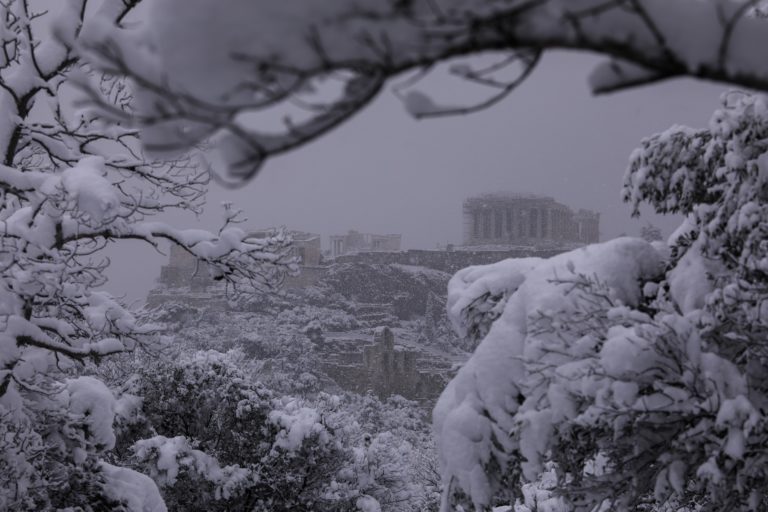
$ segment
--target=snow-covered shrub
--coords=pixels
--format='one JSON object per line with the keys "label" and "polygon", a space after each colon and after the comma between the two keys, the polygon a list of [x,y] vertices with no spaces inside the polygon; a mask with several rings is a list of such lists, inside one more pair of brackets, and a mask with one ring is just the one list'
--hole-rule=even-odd
{"label": "snow-covered shrub", "polygon": [[444,481],[448,484],[444,505],[463,498],[480,510],[499,502],[531,501],[520,494],[547,473],[557,474],[557,490],[570,510],[761,510],[766,507],[768,483],[767,352],[768,230],[768,103],[763,96],[728,94],[706,130],[676,127],[646,140],[631,157],[623,195],[636,208],[647,200],[659,211],[686,214],[686,221],[666,244],[635,239],[619,239],[563,254],[525,268],[520,261],[465,270],[453,280],[448,308],[460,330],[475,329],[500,312],[474,354],[441,396],[434,413]]}
{"label": "snow-covered shrub", "polygon": [[176,362],[159,362],[141,371],[139,392],[143,398],[142,412],[146,420],[145,439],[135,439],[134,449],[135,457],[162,488],[166,502],[172,510],[256,510],[273,511],[301,509],[326,510],[344,510],[350,499],[346,494],[330,499],[324,497],[333,477],[344,464],[345,453],[317,410],[298,399],[276,396],[238,367],[242,356],[209,351],[183,356]]}
{"label": "snow-covered shrub", "polygon": [[326,331],[346,331],[355,329],[360,327],[359,321],[352,315],[347,312],[342,310],[310,305],[302,305],[281,311],[277,316],[277,322],[302,326],[305,326],[311,322],[317,322],[320,328]]}
{"label": "snow-covered shrub", "polygon": [[140,427],[121,430],[130,439],[118,439],[119,444],[133,443],[132,455],[125,458],[151,476],[161,488],[168,507],[174,510],[279,510],[357,511],[362,506],[377,506],[384,512],[419,512],[436,509],[439,485],[432,448],[422,411],[415,404],[399,398],[383,403],[374,397],[336,396],[319,393],[310,399],[278,394],[261,385],[244,369],[242,354],[207,351],[179,356],[175,362],[160,361],[142,368],[134,392],[143,395]]}
{"label": "snow-covered shrub", "polygon": [[[17,412],[0,404],[0,510],[56,510],[68,507],[79,507],[83,510],[124,510],[124,504],[113,496],[109,489],[117,484],[102,472],[102,457],[115,446],[115,436],[113,430],[116,402],[110,390],[100,381],[91,377],[80,377],[60,382],[39,380],[40,392],[38,407],[28,409],[22,419]],[[158,494],[150,488],[144,492]]]}
{"label": "snow-covered shrub", "polygon": [[274,317],[251,313],[218,312],[220,320],[213,323],[202,322],[192,325],[180,326],[167,335],[173,340],[171,344],[185,351],[211,350],[225,352],[241,351],[243,359],[236,364],[245,371],[257,373],[260,381],[271,390],[282,393],[303,395],[319,391],[319,380],[324,377],[317,363],[316,347],[305,334],[301,333],[303,325],[276,321]]}
{"label": "snow-covered shrub", "polygon": [[199,309],[190,305],[178,302],[168,302],[157,308],[153,309],[150,313],[152,320],[159,322],[165,325],[182,325],[192,320],[198,319],[201,313]]}
{"label": "snow-covered shrub", "polygon": [[538,257],[506,260],[490,265],[468,267],[457,272],[448,283],[447,313],[454,329],[460,337],[468,339],[474,348],[485,337],[494,321],[502,314],[507,300],[522,282],[526,272],[536,266],[541,261]]}
{"label": "snow-covered shrub", "polygon": [[340,473],[341,479],[353,488],[355,495],[368,496],[368,503],[372,499],[384,512],[424,512],[438,510],[440,482],[434,445],[425,416],[425,411],[415,403],[398,396],[393,396],[384,401],[371,394],[363,396],[347,393],[339,403],[335,415],[326,415],[341,437],[344,445],[351,449],[350,463]]}
{"label": "snow-covered shrub", "polygon": [[451,322],[447,314],[445,306],[445,297],[429,293],[427,299],[424,316],[418,323],[418,338],[421,343],[442,348],[444,350],[452,351],[457,348],[466,352],[472,350],[476,344],[476,340],[470,337],[458,336],[452,327]]}
{"label": "snow-covered shrub", "polygon": [[314,344],[319,344],[324,341],[323,330],[322,325],[319,320],[313,319],[302,329],[302,333]]}
{"label": "snow-covered shrub", "polygon": [[[655,249],[640,239],[618,239],[607,243],[590,246],[545,260],[530,270],[529,264],[505,266],[510,273],[503,278],[517,287],[509,294],[502,314],[494,323],[471,357],[445,389],[434,410],[434,421],[444,480],[452,487],[463,490],[477,509],[490,506],[495,496],[503,490],[513,494],[503,499],[512,501],[522,479],[535,480],[545,461],[555,427],[563,417],[548,410],[547,386],[553,365],[528,369],[527,361],[537,361],[547,343],[561,343],[556,334],[549,335],[533,325],[532,319],[542,313],[556,317],[568,312],[577,313],[587,307],[580,295],[566,293],[574,285],[558,280],[558,276],[567,276],[576,269],[585,275],[593,275],[607,286],[613,299],[635,307],[642,297],[638,282],[658,279],[663,270],[663,262]],[[476,286],[454,288],[453,293],[468,293],[467,299],[449,296],[449,304],[473,303]],[[491,274],[499,274],[499,264],[487,268]],[[562,358],[578,358],[566,351]],[[481,274],[482,268],[475,267],[474,273]]]}

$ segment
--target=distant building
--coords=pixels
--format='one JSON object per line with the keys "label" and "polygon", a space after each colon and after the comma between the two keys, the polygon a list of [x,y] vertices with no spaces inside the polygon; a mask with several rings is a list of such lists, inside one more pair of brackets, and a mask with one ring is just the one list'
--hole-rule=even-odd
{"label": "distant building", "polygon": [[575,213],[568,207],[548,197],[507,193],[492,193],[466,199],[463,205],[464,235],[464,246],[528,246],[539,247],[573,245],[599,242],[599,213],[582,209]]}
{"label": "distant building", "polygon": [[346,235],[334,235],[330,236],[331,257],[335,257],[364,252],[393,252],[400,251],[401,245],[401,234],[386,234],[382,235],[366,233],[361,233],[350,229]]}
{"label": "distant building", "polygon": [[[293,255],[298,257],[300,266],[319,266],[321,261],[321,238],[319,234],[310,233],[298,231],[289,231],[288,233],[291,237],[293,241],[292,247]],[[274,231],[269,229],[250,232],[248,236],[256,238],[265,238],[271,235]]]}
{"label": "distant building", "polygon": [[[176,245],[171,245],[168,264],[161,267],[161,271],[158,283],[165,288],[188,288],[193,292],[206,290],[216,284],[211,277],[206,263],[200,262],[186,250]],[[303,267],[318,267],[321,262],[321,242],[320,235],[316,234],[297,231],[289,231],[288,234],[293,238],[292,252],[299,260],[299,264]],[[273,234],[275,230],[258,230],[247,233],[247,238],[265,238]]]}
{"label": "distant building", "polygon": [[192,291],[201,291],[213,284],[211,277],[206,263],[200,262],[191,254],[183,248],[174,244],[170,246],[169,260],[168,264],[161,267],[160,276],[157,282],[162,286],[168,288],[173,288],[188,287]]}

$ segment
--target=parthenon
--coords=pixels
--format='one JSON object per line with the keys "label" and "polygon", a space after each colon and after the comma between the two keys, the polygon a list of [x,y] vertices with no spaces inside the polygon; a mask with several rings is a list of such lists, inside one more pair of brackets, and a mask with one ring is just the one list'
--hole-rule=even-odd
{"label": "parthenon", "polygon": [[599,241],[599,213],[582,209],[574,212],[568,207],[549,197],[508,193],[494,193],[468,198],[463,204],[464,228],[464,246],[526,245],[531,246],[561,245],[593,243]]}

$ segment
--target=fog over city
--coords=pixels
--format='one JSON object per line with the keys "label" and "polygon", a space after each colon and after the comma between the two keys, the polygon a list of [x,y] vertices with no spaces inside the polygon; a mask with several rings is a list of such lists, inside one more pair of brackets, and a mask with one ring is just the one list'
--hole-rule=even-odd
{"label": "fog over city", "polygon": [[[681,221],[677,216],[657,216],[647,209],[639,220],[630,217],[630,208],[620,200],[620,189],[629,156],[642,139],[676,124],[704,128],[727,85],[682,79],[597,97],[589,92],[587,78],[598,58],[572,52],[547,53],[531,77],[497,107],[469,115],[418,121],[409,116],[391,88],[347,124],[307,146],[270,161],[255,179],[239,188],[229,189],[212,182],[208,191],[206,212],[199,218],[169,216],[212,229],[220,225],[222,201],[230,201],[250,219],[243,227],[261,228],[280,226],[320,234],[327,250],[328,236],[354,229],[362,232],[403,234],[402,248],[433,248],[462,242],[462,202],[469,196],[499,191],[550,196],[573,209],[586,208],[600,212],[601,241],[624,234],[638,236],[643,225],[656,224],[667,237]],[[144,298],[167,258],[135,243],[135,251],[122,249],[109,252],[117,267],[134,271],[112,271],[107,289],[137,301]],[[467,97],[466,84],[447,78],[429,83],[426,91],[460,104]]]}

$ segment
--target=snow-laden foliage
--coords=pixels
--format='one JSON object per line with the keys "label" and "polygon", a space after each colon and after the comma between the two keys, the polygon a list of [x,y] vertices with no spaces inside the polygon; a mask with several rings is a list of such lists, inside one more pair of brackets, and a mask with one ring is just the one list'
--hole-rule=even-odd
{"label": "snow-laden foliage", "polygon": [[584,275],[594,275],[610,287],[606,291],[618,302],[637,307],[641,297],[638,281],[657,279],[663,271],[663,263],[656,250],[644,241],[624,238],[562,254],[541,262],[523,275],[518,269],[522,266],[509,265],[508,269],[523,280],[511,278],[507,282],[520,284],[509,295],[501,315],[494,323],[471,357],[443,392],[434,411],[435,430],[446,482],[465,491],[477,508],[487,507],[502,486],[514,491],[520,478],[535,480],[545,460],[556,426],[571,409],[564,404],[565,398],[550,408],[548,403],[549,371],[556,362],[546,364],[542,358],[551,349],[553,359],[561,354],[563,346],[574,345],[562,357],[576,360],[578,351],[596,350],[585,337],[581,346],[538,328],[533,319],[543,314],[556,319],[568,314],[589,316],[583,297],[567,292],[574,285],[566,279],[576,271]]}
{"label": "snow-laden foliage", "polygon": [[245,366],[241,353],[209,351],[182,354],[173,361],[141,362],[133,391],[142,397],[139,414],[121,424],[118,456],[149,474],[159,485],[170,510],[358,511],[374,506],[383,511],[426,511],[436,507],[438,483],[429,447],[428,430],[415,405],[400,398],[384,404],[374,397],[340,397],[319,393],[310,398],[296,398],[276,393],[260,384]]}
{"label": "snow-laden foliage", "polygon": [[[446,60],[448,73],[472,87],[486,88],[488,98],[476,104],[451,106],[416,86],[420,73],[394,88],[411,114],[419,118],[466,113],[493,105],[523,82],[535,68],[544,49],[570,48],[601,53],[610,59],[595,70],[590,80],[593,91],[611,91],[683,75],[730,82],[753,88],[768,88],[768,69],[757,48],[765,47],[768,37],[765,21],[749,15],[757,0],[440,0],[336,0],[328,3],[305,0],[268,5],[250,0],[229,1],[224,8],[218,0],[144,0],[147,23],[116,26],[114,18],[106,18],[80,34],[79,42],[96,66],[116,76],[132,77],[138,94],[137,110],[126,116],[109,108],[101,110],[112,119],[129,120],[141,127],[144,147],[156,152],[182,151],[206,139],[213,141],[214,157],[228,172],[226,178],[236,183],[252,177],[268,157],[296,148],[337,127],[370,103],[381,91],[388,80],[409,70],[423,71]],[[274,120],[274,107],[282,108],[284,124],[267,127],[251,121],[270,110],[265,119]],[[465,57],[491,51],[498,62],[477,62]]]}
{"label": "snow-laden foliage", "polygon": [[[768,321],[768,306],[764,303],[768,280],[768,129],[768,104],[766,97],[735,92],[724,94],[722,107],[715,112],[706,131],[677,127],[643,141],[643,146],[633,153],[629,170],[625,179],[624,198],[633,204],[636,212],[640,201],[650,202],[659,212],[681,213],[687,216],[686,223],[679,229],[674,241],[675,261],[679,269],[671,277],[677,281],[698,275],[711,274],[717,288],[707,298],[709,307],[705,310],[716,318],[706,320],[714,324],[741,325],[747,338],[734,340],[734,344],[754,346],[748,350],[757,350]],[[686,305],[683,311],[703,305],[677,295],[676,300]]]}
{"label": "snow-laden foliage", "polygon": [[[137,239],[157,248],[161,240],[177,244],[208,265],[215,277],[236,286],[257,287],[274,285],[292,267],[286,238],[252,239],[234,224],[237,214],[229,208],[219,233],[178,229],[150,218],[168,208],[199,212],[208,176],[194,156],[164,163],[146,160],[140,150],[136,131],[118,126],[106,126],[71,107],[72,75],[92,81],[100,97],[118,111],[131,110],[131,98],[121,81],[90,74],[75,51],[64,43],[89,24],[84,13],[96,13],[85,0],[57,2],[41,13],[28,0],[13,0],[0,4],[0,32],[3,41],[0,62],[0,250],[0,425],[3,456],[0,460],[0,508],[14,510],[77,507],[87,508],[135,506],[142,503],[111,487],[115,478],[132,481],[135,490],[149,481],[99,461],[111,447],[112,395],[98,380],[77,376],[84,363],[152,344],[156,327],[144,322],[107,293],[100,290],[109,261],[102,252],[109,243]],[[104,1],[97,15],[120,19],[130,11],[136,2]],[[159,511],[163,502],[152,501],[153,490],[139,492]]]}
{"label": "snow-laden foliage", "polygon": [[[551,504],[555,510],[762,510],[766,505],[768,438],[766,375],[766,231],[768,227],[765,162],[768,136],[768,109],[764,96],[728,94],[706,130],[676,127],[646,140],[631,157],[623,196],[636,207],[647,200],[659,211],[685,213],[688,219],[666,244],[635,239],[619,239],[557,256],[524,270],[512,265],[499,277],[500,265],[471,269],[453,279],[449,302],[453,320],[465,330],[502,302],[503,309],[472,357],[446,389],[434,412],[446,491],[444,504],[466,500],[482,511],[500,500],[524,510],[532,489],[548,500],[560,495],[564,501]],[[507,285],[494,292],[483,279]],[[557,475],[556,489],[545,482]]]}
{"label": "snow-laden foliage", "polygon": [[538,258],[508,259],[491,265],[468,267],[457,272],[448,284],[448,299],[446,307],[454,330],[461,336],[469,338],[476,343],[484,338],[494,321],[500,316],[509,297],[523,282],[525,274],[542,261]]}
{"label": "snow-laden foliage", "polygon": [[[201,507],[239,509],[248,495],[272,496],[271,508],[290,500],[308,502],[322,489],[323,498],[309,509],[357,510],[360,506],[378,506],[381,510],[394,512],[435,510],[439,499],[439,478],[426,409],[396,395],[384,401],[371,394],[343,393],[324,372],[323,352],[306,332],[304,311],[335,317],[341,311],[299,303],[282,311],[290,314],[228,312],[207,310],[193,316],[196,320],[174,325],[168,332],[174,352],[157,361],[120,359],[123,368],[114,368],[115,359],[99,367],[100,374],[122,383],[134,371],[140,376],[124,388],[119,401],[129,404],[143,396],[142,414],[121,414],[118,423],[119,436],[114,455],[124,464],[137,462],[132,445],[150,448],[141,451],[143,471],[162,484],[171,508],[188,509],[193,498],[180,504],[173,500],[195,491]],[[305,491],[296,484],[285,490],[282,482],[301,478],[304,460],[299,454],[295,464],[283,468],[283,475],[269,473],[261,476],[273,478],[260,487],[239,488],[231,485],[227,499],[216,488],[226,483],[219,479],[219,471],[235,475],[235,469],[279,464],[262,452],[234,449],[220,457],[217,447],[230,446],[230,432],[238,432],[255,447],[254,439],[286,449],[302,438],[303,426],[323,425],[339,469],[334,470],[325,465],[326,474],[318,482],[326,486]],[[241,424],[211,418],[226,418],[233,402],[225,397],[225,390],[243,386],[256,387],[269,395],[262,402],[263,416]],[[161,449],[168,442],[168,451],[179,448],[179,469],[170,485],[164,476],[165,458],[160,461]],[[214,471],[211,482],[192,472],[197,467]],[[188,428],[200,433],[200,443],[186,433]],[[330,389],[339,394],[334,399],[319,390]],[[218,434],[219,425],[228,427],[226,433]],[[276,433],[276,426],[283,426],[284,434]],[[179,305],[169,305],[177,313]],[[197,399],[216,406],[202,405]]]}
{"label": "snow-laden foliage", "polygon": [[662,232],[659,228],[651,224],[647,224],[641,228],[640,237],[649,242],[659,241],[663,240]]}

